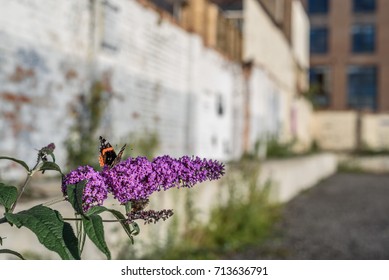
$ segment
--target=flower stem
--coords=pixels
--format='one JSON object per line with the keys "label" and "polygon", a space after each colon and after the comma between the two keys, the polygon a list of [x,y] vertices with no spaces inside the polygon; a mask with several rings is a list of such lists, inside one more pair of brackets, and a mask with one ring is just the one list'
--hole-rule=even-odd
{"label": "flower stem", "polygon": [[[103,219],[102,222],[120,222],[128,220],[126,219],[121,219],[109,220],[109,219],[107,220]],[[63,218],[64,221],[80,221],[83,219],[79,218]]]}
{"label": "flower stem", "polygon": [[66,200],[66,198],[62,196],[58,198],[56,198],[54,199],[42,204],[42,206],[50,206],[52,205]]}
{"label": "flower stem", "polygon": [[23,193],[30,181],[32,177],[37,170],[37,168],[40,162],[40,160],[39,158],[37,162],[35,165],[28,173],[25,181],[21,188],[21,189],[18,196],[16,200],[12,206],[9,212],[12,213],[13,213],[14,210],[17,204],[17,203],[20,199],[23,194]]}

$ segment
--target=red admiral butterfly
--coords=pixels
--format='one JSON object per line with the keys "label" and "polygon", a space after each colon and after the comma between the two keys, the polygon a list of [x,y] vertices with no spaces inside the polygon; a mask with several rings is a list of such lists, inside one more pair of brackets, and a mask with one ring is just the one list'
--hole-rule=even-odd
{"label": "red admiral butterfly", "polygon": [[106,166],[110,167],[111,168],[119,162],[120,162],[122,156],[125,148],[126,144],[121,148],[118,154],[114,151],[114,149],[110,143],[107,140],[100,136],[99,138],[100,142],[100,146],[99,151],[100,152],[99,161],[101,167]]}

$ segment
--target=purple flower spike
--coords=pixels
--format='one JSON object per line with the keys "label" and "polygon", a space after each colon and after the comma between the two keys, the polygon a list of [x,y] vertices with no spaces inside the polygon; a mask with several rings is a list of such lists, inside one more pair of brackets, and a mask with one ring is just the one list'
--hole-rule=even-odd
{"label": "purple flower spike", "polygon": [[146,157],[129,158],[110,168],[106,167],[100,172],[95,171],[91,166],[82,166],[72,171],[64,177],[62,188],[63,193],[66,195],[66,186],[70,184],[75,184],[87,179],[83,195],[83,209],[86,211],[95,205],[101,205],[107,197],[108,192],[112,193],[121,204],[125,204],[130,201],[133,202],[148,200],[149,196],[155,191],[166,190],[173,187],[191,187],[198,183],[208,180],[215,180],[220,178],[224,173],[224,164],[215,161],[186,156],[176,159],[166,156],[156,157],[151,163]]}
{"label": "purple flower spike", "polygon": [[135,221],[136,220],[140,219],[144,220],[144,224],[156,223],[160,220],[162,219],[164,221],[173,215],[173,210],[171,209],[165,209],[158,211],[152,210],[133,212],[128,213],[128,218],[127,223],[131,223]]}
{"label": "purple flower spike", "polygon": [[131,200],[131,201],[143,199],[147,199],[153,192],[161,190],[166,190],[173,187],[191,187],[198,183],[208,180],[215,180],[220,178],[224,173],[224,165],[216,161],[201,159],[198,157],[193,158],[186,156],[179,159],[175,159],[168,156],[163,156],[155,158],[151,163],[144,157],[130,158],[118,164],[111,169],[106,168],[101,172],[108,187],[108,191],[113,193],[114,197],[121,203],[124,204]]}
{"label": "purple flower spike", "polygon": [[154,169],[158,175],[160,186],[165,190],[174,187],[191,187],[198,183],[208,180],[218,180],[224,173],[224,165],[216,161],[201,159],[198,157],[193,157],[185,156],[178,159],[174,159],[168,156],[154,158],[153,165]]}
{"label": "purple flower spike", "polygon": [[154,181],[155,174],[153,170],[152,165],[145,157],[139,157],[135,158],[130,158],[116,165],[111,169],[105,168],[102,173],[109,190],[120,203],[124,204],[131,200],[147,199],[157,188],[155,180]]}
{"label": "purple flower spike", "polygon": [[62,184],[62,191],[66,196],[67,185],[76,184],[84,180],[87,180],[83,193],[83,210],[84,212],[88,211],[91,207],[98,205],[102,205],[104,200],[107,198],[108,192],[107,187],[104,181],[102,176],[90,166],[81,166],[67,174],[64,178]]}

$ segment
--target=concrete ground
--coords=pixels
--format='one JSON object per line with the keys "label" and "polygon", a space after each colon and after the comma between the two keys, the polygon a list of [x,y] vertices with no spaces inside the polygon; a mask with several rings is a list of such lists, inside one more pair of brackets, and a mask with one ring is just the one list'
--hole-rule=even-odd
{"label": "concrete ground", "polygon": [[277,224],[274,236],[262,246],[252,247],[228,258],[235,259],[327,259],[331,260],[342,259],[354,260],[363,259],[389,259],[389,175],[379,174],[347,173],[338,173],[321,182],[314,187],[305,192],[300,194],[292,200],[283,208],[281,221]]}

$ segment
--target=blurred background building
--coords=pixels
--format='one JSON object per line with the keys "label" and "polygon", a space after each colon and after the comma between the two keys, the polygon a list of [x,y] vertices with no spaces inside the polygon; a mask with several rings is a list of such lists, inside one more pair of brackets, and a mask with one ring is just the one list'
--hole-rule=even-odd
{"label": "blurred background building", "polygon": [[135,140],[149,134],[158,139],[158,154],[182,155],[193,154],[227,160],[239,159],[244,153],[264,157],[267,141],[293,142],[296,151],[306,151],[314,143],[327,150],[352,150],[363,146],[375,149],[386,149],[389,145],[388,86],[388,18],[385,14],[389,4],[384,0],[349,0],[341,1],[319,0],[120,0],[46,1],[44,6],[39,0],[26,1],[20,0],[10,1],[0,0],[2,7],[0,16],[0,153],[33,159],[35,151],[49,142],[56,142],[59,160],[85,163],[96,156],[98,135],[103,135],[113,143],[140,146]]}
{"label": "blurred background building", "polygon": [[59,163],[71,162],[81,164],[97,161],[98,135],[103,135],[114,145],[125,143],[135,148],[140,146],[135,140],[141,135],[155,135],[158,140],[158,154],[169,154],[173,156],[196,155],[229,161],[248,153],[259,155],[259,147],[271,139],[278,141],[295,141],[299,150],[308,149],[312,140],[312,108],[302,95],[308,88],[307,72],[309,65],[309,22],[301,2],[297,0],[259,1],[255,0],[233,1],[190,0],[186,1],[108,0],[83,0],[59,1],[21,0],[10,1],[0,0],[1,7],[0,14],[0,154],[10,155],[34,161],[36,150],[52,141],[56,144]]}
{"label": "blurred background building", "polygon": [[389,9],[389,2],[385,0],[302,0],[309,16],[311,26],[310,35],[310,57],[311,61],[310,76],[310,82],[316,94],[315,101],[318,107],[325,109],[341,110],[354,109],[373,112],[389,112],[389,99],[388,95],[389,89],[389,37],[389,19],[387,13]]}

